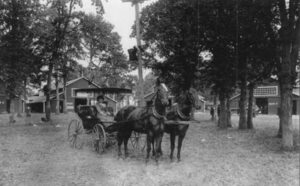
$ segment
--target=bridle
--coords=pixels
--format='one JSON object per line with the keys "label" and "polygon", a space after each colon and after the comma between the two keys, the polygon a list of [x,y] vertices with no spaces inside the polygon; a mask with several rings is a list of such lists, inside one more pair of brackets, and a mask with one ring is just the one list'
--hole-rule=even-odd
{"label": "bridle", "polygon": [[[151,105],[152,109],[151,110],[154,116],[155,117],[159,119],[165,118],[166,113],[166,111],[164,115],[159,114],[156,109],[155,106],[155,101],[153,105]],[[160,100],[159,95],[159,90],[160,92],[159,88],[155,93],[151,100],[150,101],[154,100],[154,98],[158,97]]]}

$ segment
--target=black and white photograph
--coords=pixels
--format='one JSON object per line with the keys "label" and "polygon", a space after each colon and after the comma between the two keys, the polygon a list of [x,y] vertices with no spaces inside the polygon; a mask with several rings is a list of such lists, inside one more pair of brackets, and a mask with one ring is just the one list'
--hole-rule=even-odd
{"label": "black and white photograph", "polygon": [[0,0],[0,186],[300,186],[300,0]]}

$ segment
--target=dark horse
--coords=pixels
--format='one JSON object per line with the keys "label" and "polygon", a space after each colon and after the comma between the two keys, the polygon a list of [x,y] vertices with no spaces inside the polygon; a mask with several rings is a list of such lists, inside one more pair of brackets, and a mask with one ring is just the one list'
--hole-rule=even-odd
{"label": "dark horse", "polygon": [[[119,159],[122,154],[121,150],[121,146],[124,141],[125,157],[128,157],[128,153],[127,144],[133,130],[134,131],[139,133],[143,133],[147,134],[147,153],[146,162],[150,161],[149,160],[149,154],[151,150],[151,141],[155,142],[154,153],[158,150],[163,136],[164,130],[164,118],[166,114],[166,109],[168,102],[168,95],[167,91],[163,85],[158,81],[157,81],[155,89],[155,93],[153,99],[153,104],[149,106],[143,107],[128,106],[124,107],[117,113],[115,117],[115,121],[121,122],[118,131],[118,153]],[[155,160],[158,162],[158,152]]]}
{"label": "dark horse", "polygon": [[[184,121],[190,121],[191,119],[192,108],[194,107],[198,107],[199,101],[198,95],[196,90],[192,88],[188,89],[190,90],[185,91],[182,95],[178,97],[177,102],[171,108],[167,110],[167,114],[166,116],[167,120]],[[178,137],[178,144],[177,155],[178,163],[181,159],[180,158],[180,154],[183,140],[190,125],[186,124],[167,124],[166,123],[164,132],[170,134],[171,149],[170,158],[172,162],[173,160],[173,154],[175,146],[175,139],[177,135]],[[161,148],[160,148],[158,152],[162,153]]]}

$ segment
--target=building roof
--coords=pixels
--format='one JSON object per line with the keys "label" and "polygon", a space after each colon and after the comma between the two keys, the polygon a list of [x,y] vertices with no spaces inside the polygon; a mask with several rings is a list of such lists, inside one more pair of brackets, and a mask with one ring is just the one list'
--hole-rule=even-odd
{"label": "building roof", "polygon": [[[300,91],[298,87],[297,89],[293,89],[293,90],[292,94],[296,96],[300,96]],[[234,96],[229,99],[232,100],[240,96],[240,94],[238,94]],[[279,94],[279,96],[280,96],[280,95]],[[254,95],[254,97],[255,97],[255,96]]]}
{"label": "building roof", "polygon": [[[68,86],[82,79],[87,80],[85,81],[89,81],[86,77],[82,76],[81,77],[74,79],[70,80],[66,82],[66,86]],[[102,88],[100,86],[92,82],[92,84],[99,88]],[[60,83],[58,87],[61,88],[63,88],[63,84]],[[57,88],[54,86],[52,86],[52,90],[55,90]]]}
{"label": "building roof", "polygon": [[294,89],[293,90],[293,94],[297,96],[300,96],[300,89],[298,88]]}
{"label": "building roof", "polygon": [[28,99],[27,103],[38,103],[42,102],[42,103],[46,102],[46,96],[31,96],[33,97],[28,97]]}
{"label": "building roof", "polygon": [[[31,104],[32,103],[42,103],[46,102],[46,96],[31,96],[33,97],[29,97],[27,103]],[[106,98],[114,102],[118,102],[113,99],[107,96],[105,96]],[[54,96],[50,97],[50,99],[55,99],[56,97],[57,96]],[[63,94],[64,93],[59,93],[59,95]]]}

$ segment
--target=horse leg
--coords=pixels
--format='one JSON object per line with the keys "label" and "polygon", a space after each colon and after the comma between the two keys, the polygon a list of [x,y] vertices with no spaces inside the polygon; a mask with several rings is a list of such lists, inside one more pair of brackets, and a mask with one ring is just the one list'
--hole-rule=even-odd
{"label": "horse leg", "polygon": [[152,144],[152,156],[156,156],[156,153],[154,149],[155,149],[155,144],[154,139],[153,137],[151,142]]}
{"label": "horse leg", "polygon": [[127,146],[129,138],[130,138],[131,134],[131,132],[126,133],[126,136],[124,138],[124,144],[125,158],[127,158],[129,154],[128,153],[128,146]]}
{"label": "horse leg", "polygon": [[173,161],[173,154],[175,146],[175,139],[176,135],[171,133],[170,134],[170,141],[171,147],[170,160]]}
{"label": "horse leg", "polygon": [[161,140],[159,148],[159,150],[161,157],[163,154],[161,145],[162,141],[162,138]]}
{"label": "horse leg", "polygon": [[158,160],[160,156],[161,143],[163,135],[164,134],[160,134],[156,136],[155,139],[155,146],[156,156],[155,157],[156,163],[158,166]]}
{"label": "horse leg", "polygon": [[[161,146],[162,140],[161,141],[159,144],[159,147],[157,151],[155,152],[156,151],[152,150],[152,155],[155,156],[156,156],[157,153],[160,157],[161,156],[163,155]],[[155,147],[154,142],[154,138],[152,141],[152,149],[156,148]]]}
{"label": "horse leg", "polygon": [[147,136],[147,148],[146,163],[150,162],[149,161],[149,155],[151,150],[151,146],[153,135],[152,133],[148,133]]}
{"label": "horse leg", "polygon": [[123,140],[124,139],[122,135],[118,133],[118,137],[117,135],[118,139],[118,159],[120,159],[122,155],[121,144],[122,146]]}
{"label": "horse leg", "polygon": [[161,156],[163,155],[161,146],[162,140],[162,138],[159,143],[159,147],[157,151],[157,153],[160,157]]}
{"label": "horse leg", "polygon": [[183,135],[179,135],[178,139],[178,143],[177,156],[178,162],[182,161],[181,160],[180,154],[181,152],[182,143],[185,136],[185,134]]}

